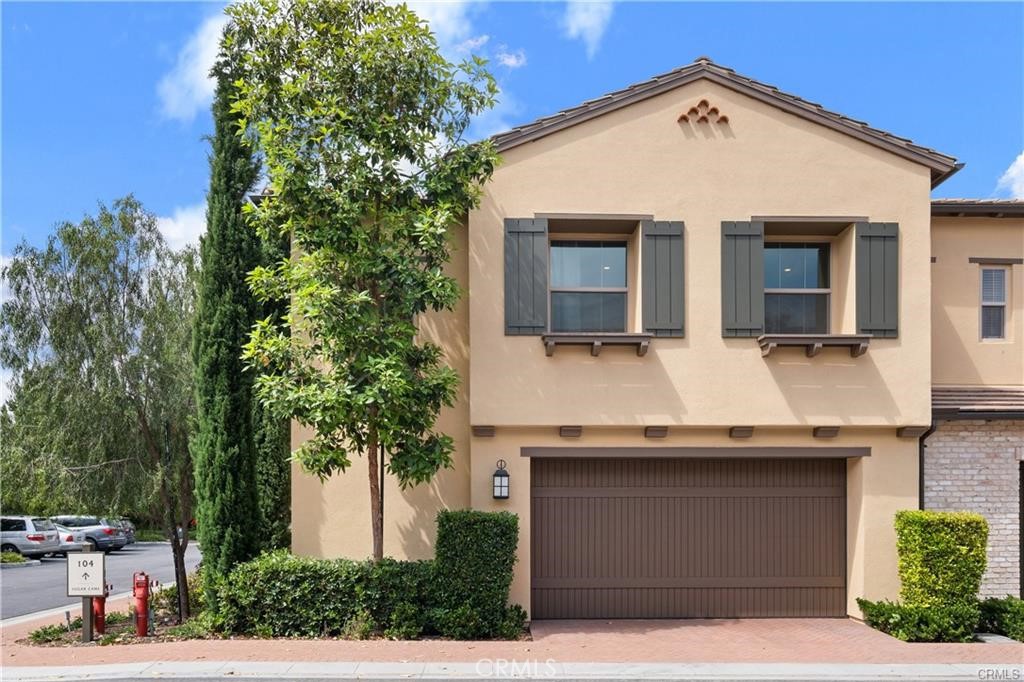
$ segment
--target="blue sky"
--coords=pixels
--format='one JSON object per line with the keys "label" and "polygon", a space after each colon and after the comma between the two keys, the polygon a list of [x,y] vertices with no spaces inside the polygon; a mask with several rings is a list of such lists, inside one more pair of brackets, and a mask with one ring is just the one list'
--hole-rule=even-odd
{"label": "blue sky", "polygon": [[[1020,3],[837,3],[819,4],[618,2],[472,3],[454,1],[413,5],[430,22],[448,56],[457,57],[472,50],[490,58],[502,90],[502,104],[475,123],[475,134],[483,135],[554,112],[707,55],[720,64],[958,158],[968,166],[936,190],[935,196],[1024,197],[1024,6]],[[208,167],[206,135],[213,129],[208,110],[211,87],[203,76],[215,52],[221,5],[210,3],[4,3],[2,7],[2,254],[9,254],[18,240],[42,243],[56,221],[76,218],[131,191],[161,218],[161,226],[174,245],[195,239],[202,226]]]}

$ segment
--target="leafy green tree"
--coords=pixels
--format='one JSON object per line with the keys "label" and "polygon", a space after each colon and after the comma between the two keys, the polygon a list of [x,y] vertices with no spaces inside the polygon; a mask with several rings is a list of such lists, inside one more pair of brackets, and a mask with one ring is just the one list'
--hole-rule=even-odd
{"label": "leafy green tree", "polygon": [[[176,253],[167,248],[156,226],[156,219],[129,195],[76,224],[62,222],[43,249],[20,243],[3,275],[12,293],[0,311],[0,361],[12,371],[12,397],[3,417],[5,453],[22,457],[23,468],[35,472],[35,484],[55,479],[64,493],[79,491],[80,503],[91,511],[119,503],[105,498],[126,490],[110,482],[124,476],[144,495],[153,495],[171,544],[179,595],[179,617],[188,618],[187,587],[184,560],[192,511],[192,464],[189,446],[189,429],[194,407],[189,348],[195,291],[195,253],[189,249]],[[35,488],[36,503],[43,492]]]}
{"label": "leafy green tree", "polygon": [[195,371],[197,426],[193,443],[195,467],[198,531],[204,550],[204,567],[218,575],[226,575],[232,566],[258,555],[261,531],[257,494],[257,453],[254,437],[254,421],[260,416],[253,411],[252,373],[247,371],[240,354],[257,314],[257,304],[246,282],[247,273],[261,262],[260,237],[246,223],[241,210],[259,174],[259,164],[246,140],[239,134],[238,117],[231,110],[232,82],[229,59],[224,56],[214,68],[217,84],[213,107],[214,131],[210,161],[210,187],[207,197],[207,230],[200,243],[201,262],[192,354]]}
{"label": "leafy green tree", "polygon": [[256,381],[261,400],[282,416],[293,418],[316,434],[294,453],[305,468],[323,478],[348,469],[354,456],[366,456],[374,558],[383,557],[383,510],[379,480],[386,448],[386,468],[403,487],[425,482],[451,463],[452,438],[433,429],[441,407],[452,404],[459,376],[445,363],[441,348],[417,337],[417,315],[452,308],[459,296],[458,284],[444,272],[450,256],[450,230],[477,203],[480,185],[491,176],[497,157],[491,143],[466,144],[462,139],[473,117],[493,105],[497,86],[478,58],[455,66],[440,55],[434,36],[409,8],[372,0],[296,0],[285,4],[269,0],[247,0],[227,8],[236,28],[228,43],[242,54],[237,109],[260,144],[270,181],[270,194],[254,211],[256,223],[265,235],[290,234],[295,256],[253,271],[249,282],[261,301],[291,299],[287,320],[264,319],[256,326],[244,355],[263,374]]}

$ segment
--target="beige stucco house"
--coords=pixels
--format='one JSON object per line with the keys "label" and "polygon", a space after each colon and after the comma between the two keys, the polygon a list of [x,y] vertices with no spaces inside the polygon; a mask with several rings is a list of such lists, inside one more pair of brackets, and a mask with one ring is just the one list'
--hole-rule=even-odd
{"label": "beige stucco house", "polygon": [[[1020,464],[1024,443],[1024,203],[931,200],[931,190],[960,167],[956,160],[702,60],[495,137],[503,162],[457,235],[451,271],[467,292],[454,312],[423,317],[422,334],[439,342],[463,380],[458,401],[437,424],[456,441],[455,465],[428,484],[404,492],[389,480],[385,490],[385,552],[396,557],[431,557],[435,514],[441,508],[508,510],[520,515],[521,535],[512,598],[537,618],[859,615],[855,598],[896,598],[899,587],[892,517],[899,510],[919,507],[977,509],[993,526],[987,592],[1020,592]],[[296,470],[293,480],[293,550],[306,555],[364,557],[370,554],[368,494],[358,471],[321,482]],[[499,466],[509,474],[509,497],[496,500],[492,477]],[[294,428],[295,444],[309,435]]]}

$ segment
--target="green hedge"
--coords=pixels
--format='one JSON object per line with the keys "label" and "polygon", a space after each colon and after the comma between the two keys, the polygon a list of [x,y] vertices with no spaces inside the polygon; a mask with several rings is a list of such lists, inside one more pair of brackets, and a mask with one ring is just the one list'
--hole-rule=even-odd
{"label": "green hedge", "polygon": [[507,604],[518,538],[518,519],[514,514],[458,511],[438,514],[437,559],[413,562],[385,559],[380,562],[303,558],[281,551],[269,553],[235,567],[228,576],[212,586],[217,596],[217,613],[209,615],[217,629],[227,633],[266,636],[304,637],[337,636],[363,638],[379,635],[396,639],[413,639],[424,633],[436,633],[458,639],[500,638],[513,640],[523,632],[526,615],[521,607]]}
{"label": "green hedge", "polygon": [[982,515],[965,512],[942,512],[913,510],[897,512],[896,519],[897,548],[901,583],[901,600],[907,607],[948,607],[954,605],[969,606],[976,603],[977,595],[986,566],[987,523]]}
{"label": "green hedge", "polygon": [[885,601],[873,602],[863,599],[856,600],[864,616],[866,623],[872,627],[907,642],[969,642],[973,640],[980,616],[977,604],[958,603],[945,606],[913,606]]}
{"label": "green hedge", "polygon": [[436,565],[437,575],[437,611],[434,619],[440,634],[461,639],[501,636],[508,636],[518,620],[520,630],[524,619],[519,612],[507,606],[518,542],[518,516],[509,512],[485,512],[472,510],[440,511],[437,517]]}
{"label": "green hedge", "polygon": [[370,634],[380,632],[406,638],[418,636],[423,620],[410,615],[410,610],[421,613],[421,605],[429,602],[429,588],[432,581],[432,565],[429,561],[407,562],[385,559],[380,562],[317,559],[294,556],[284,551],[276,551],[239,565],[217,587],[218,601],[217,626],[227,632],[268,636],[293,636],[308,637]]}
{"label": "green hedge", "polygon": [[1009,595],[1004,598],[992,598],[982,601],[980,605],[981,613],[981,626],[984,631],[1001,634],[1016,640],[1024,642],[1024,600]]}

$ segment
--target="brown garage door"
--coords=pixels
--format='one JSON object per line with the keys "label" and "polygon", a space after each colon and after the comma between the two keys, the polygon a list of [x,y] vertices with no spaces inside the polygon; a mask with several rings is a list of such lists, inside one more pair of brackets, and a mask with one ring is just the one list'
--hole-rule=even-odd
{"label": "brown garage door", "polygon": [[845,616],[845,495],[846,463],[844,459],[532,459],[532,616],[538,619],[573,618],[609,618]]}

